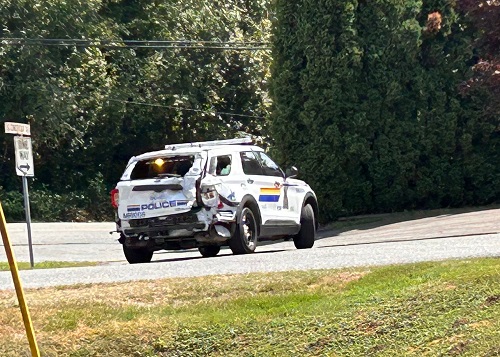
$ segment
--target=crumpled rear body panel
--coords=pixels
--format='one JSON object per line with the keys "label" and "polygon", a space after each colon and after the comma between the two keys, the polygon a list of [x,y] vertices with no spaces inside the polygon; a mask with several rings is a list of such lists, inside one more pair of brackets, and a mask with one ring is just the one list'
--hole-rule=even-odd
{"label": "crumpled rear body panel", "polygon": [[218,193],[218,199],[214,200],[212,206],[206,206],[198,202],[201,192],[197,193],[197,182],[200,178],[205,157],[199,155],[191,168],[184,177],[166,177],[137,180],[125,180],[130,176],[134,163],[129,166],[117,186],[119,193],[118,219],[120,220],[118,230],[122,231],[126,236],[146,235],[175,237],[192,236],[199,232],[208,232],[213,225],[218,222],[226,224],[234,222],[237,203],[231,202],[230,206],[220,205],[220,200],[229,202],[229,197],[233,193],[218,177],[208,174],[201,180],[199,187],[200,191],[205,187],[213,187]]}

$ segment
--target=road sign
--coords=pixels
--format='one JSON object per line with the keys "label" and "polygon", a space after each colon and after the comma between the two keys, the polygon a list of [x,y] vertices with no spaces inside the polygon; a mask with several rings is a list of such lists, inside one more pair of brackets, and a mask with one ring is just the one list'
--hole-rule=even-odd
{"label": "road sign", "polygon": [[30,136],[30,126],[29,124],[25,124],[12,122],[5,122],[5,133],[10,134],[25,135]]}
{"label": "road sign", "polygon": [[15,150],[15,154],[16,172],[18,176],[27,176],[34,177],[34,168],[32,151],[31,138],[19,136],[15,136],[14,139]]}
{"label": "road sign", "polygon": [[16,171],[17,175],[22,177],[24,203],[27,225],[31,268],[35,267],[34,266],[31,231],[31,221],[28,188],[27,177],[34,177],[34,167],[30,134],[30,125],[26,124],[10,122],[5,122],[5,133],[23,135],[14,137]]}

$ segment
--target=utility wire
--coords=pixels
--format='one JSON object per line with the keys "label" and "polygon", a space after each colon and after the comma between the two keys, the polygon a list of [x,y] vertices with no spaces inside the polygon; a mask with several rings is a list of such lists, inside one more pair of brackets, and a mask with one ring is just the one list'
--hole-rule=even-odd
{"label": "utility wire", "polygon": [[[97,40],[72,39],[18,38],[0,38],[0,46],[21,46],[25,45],[34,46],[60,46],[95,47],[119,49],[142,48],[167,49],[210,49],[233,50],[267,50],[271,47],[261,47],[270,43],[262,41],[236,42],[234,41],[229,42],[213,41],[175,40]],[[126,104],[140,105],[154,107],[158,107],[183,111],[198,112],[215,115],[226,115],[230,116],[263,119],[265,118],[261,116],[213,111],[214,112],[200,109],[171,106],[151,103],[139,102],[116,99],[107,99],[108,101]],[[120,43],[127,46],[120,46],[115,43]],[[80,95],[74,95],[79,97],[90,98]]]}
{"label": "utility wire", "polygon": [[251,115],[240,114],[225,112],[221,112],[217,111],[211,112],[206,110],[190,108],[171,106],[163,105],[159,104],[155,104],[140,102],[130,101],[115,99],[107,99],[108,101],[117,102],[124,104],[131,104],[149,106],[154,107],[158,107],[171,109],[185,111],[199,112],[207,114],[220,115],[226,115],[252,118],[263,119],[265,118],[261,116]]}
{"label": "utility wire", "polygon": [[253,51],[266,50],[266,51],[272,49],[269,47],[228,47],[206,46],[156,46],[142,45],[126,46],[104,45],[84,45],[62,44],[9,44],[9,46],[32,46],[55,47],[66,47],[70,46],[81,47],[96,47],[108,49],[122,50],[126,50],[139,48],[156,49],[192,49],[209,50],[211,49],[229,51],[236,51],[234,50],[242,51],[249,50]]}
{"label": "utility wire", "polygon": [[[151,103],[132,101],[113,98],[106,98],[105,101],[118,103],[125,104],[142,105],[143,106],[154,107],[171,109],[181,111],[187,111],[204,113],[208,115],[224,115],[238,117],[242,117],[260,119],[266,119],[262,116],[252,115],[233,113],[228,112],[212,111],[200,109],[182,107],[174,106],[163,105],[161,104]],[[91,97],[79,94],[72,93],[74,97],[78,97],[86,99],[91,99]],[[41,89],[41,88],[37,90],[50,93],[55,93],[55,91],[51,91],[47,89]],[[16,87],[15,85],[5,84],[2,86],[9,87]]]}
{"label": "utility wire", "polygon": [[133,40],[111,39],[80,39],[70,38],[66,39],[46,38],[0,38],[0,41],[26,41],[49,42],[57,42],[66,41],[86,43],[93,43],[97,42],[104,43],[113,43],[120,42],[130,44],[152,43],[163,44],[170,44],[177,43],[184,44],[191,43],[214,44],[259,44],[268,45],[271,43],[264,41],[226,41],[204,40]]}
{"label": "utility wire", "polygon": [[270,42],[258,41],[251,41],[247,42],[239,41],[204,41],[182,40],[99,40],[68,39],[20,38],[0,38],[0,46],[51,46],[66,47],[70,46],[81,47],[96,47],[114,49],[144,48],[161,49],[207,49],[230,50],[270,50]]}

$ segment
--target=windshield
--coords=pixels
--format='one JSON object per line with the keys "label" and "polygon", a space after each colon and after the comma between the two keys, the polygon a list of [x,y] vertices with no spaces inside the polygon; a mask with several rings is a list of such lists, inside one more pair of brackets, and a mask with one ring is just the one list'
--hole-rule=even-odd
{"label": "windshield", "polygon": [[131,180],[155,178],[170,177],[183,177],[189,172],[195,160],[195,155],[181,155],[183,156],[163,157],[157,157],[138,161],[135,165],[131,173],[130,178]]}

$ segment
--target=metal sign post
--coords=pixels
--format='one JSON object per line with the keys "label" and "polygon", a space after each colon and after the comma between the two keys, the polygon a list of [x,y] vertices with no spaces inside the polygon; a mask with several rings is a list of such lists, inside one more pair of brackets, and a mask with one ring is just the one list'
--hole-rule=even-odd
{"label": "metal sign post", "polygon": [[17,175],[22,176],[23,192],[25,212],[26,216],[30,262],[31,268],[34,268],[34,261],[31,230],[31,220],[29,198],[27,179],[27,176],[34,177],[34,168],[32,152],[31,138],[20,136],[14,137],[16,166],[16,171]]}
{"label": "metal sign post", "polygon": [[28,239],[29,251],[30,261],[30,265],[33,270],[34,267],[34,260],[32,240],[31,227],[31,217],[30,212],[29,195],[28,190],[27,177],[26,176],[22,176],[23,190],[24,202],[26,217],[27,227]]}
{"label": "metal sign post", "polygon": [[30,129],[30,125],[26,124],[10,122],[5,122],[5,133],[22,135],[14,137],[16,174],[22,177],[23,195],[27,226],[29,252],[31,268],[34,268],[34,261],[31,228],[31,220],[27,177],[34,177],[34,168],[32,150],[31,138],[26,136],[31,134]]}

